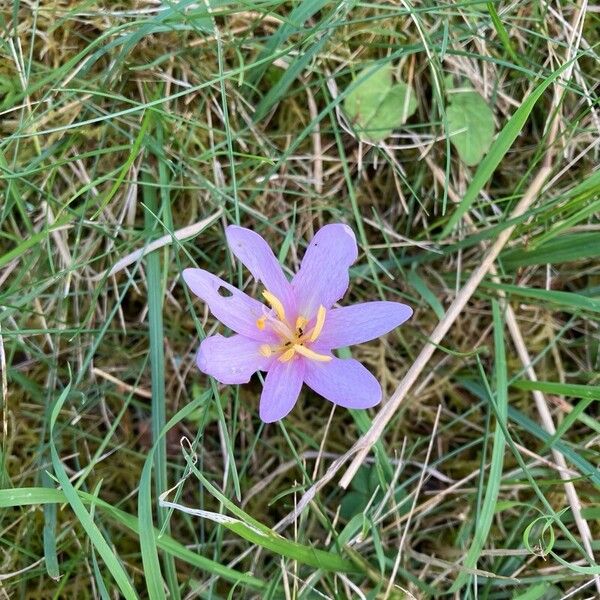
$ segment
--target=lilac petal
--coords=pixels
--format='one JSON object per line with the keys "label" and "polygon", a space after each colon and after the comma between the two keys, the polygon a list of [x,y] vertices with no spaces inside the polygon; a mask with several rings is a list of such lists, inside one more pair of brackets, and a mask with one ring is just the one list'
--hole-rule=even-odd
{"label": "lilac petal", "polygon": [[374,301],[331,310],[327,312],[323,329],[317,341],[319,348],[332,349],[363,343],[384,335],[409,319],[413,312],[409,306],[397,302],[379,301]]}
{"label": "lilac petal", "polygon": [[230,249],[234,254],[246,267],[250,271],[254,278],[262,282],[266,289],[282,301],[286,309],[293,313],[295,305],[294,298],[290,282],[286,279],[280,264],[266,241],[257,233],[249,229],[231,225],[226,228],[226,235]]}
{"label": "lilac petal", "polygon": [[382,397],[381,386],[375,377],[359,362],[354,359],[339,359],[334,357],[330,362],[321,362],[306,360],[304,379],[305,383],[316,392],[332,402],[347,408],[360,409],[370,408],[379,403]]}
{"label": "lilac petal", "polygon": [[292,286],[296,295],[299,314],[309,319],[315,315],[319,305],[329,308],[345,294],[349,284],[348,268],[357,259],[358,253],[355,235],[348,225],[340,224],[331,224],[325,226],[318,231],[307,249],[301,264],[301,268],[292,280]]}
{"label": "lilac petal", "polygon": [[259,353],[261,342],[247,338],[241,335],[234,335],[228,338],[218,334],[204,339],[201,344],[196,359],[198,367],[203,373],[210,375],[223,384],[236,384],[247,383],[257,370],[267,370],[273,360],[272,358],[266,358]]}
{"label": "lilac petal", "polygon": [[294,359],[286,362],[274,361],[266,376],[259,407],[260,418],[267,423],[277,421],[285,417],[293,408],[299,395],[303,383],[304,367],[304,360]]}
{"label": "lilac petal", "polygon": [[265,306],[216,276],[202,269],[188,268],[183,271],[183,277],[186,283],[193,293],[207,303],[212,314],[225,325],[234,331],[247,337],[257,340],[270,341],[269,334],[266,330],[261,331],[255,322],[267,311]]}

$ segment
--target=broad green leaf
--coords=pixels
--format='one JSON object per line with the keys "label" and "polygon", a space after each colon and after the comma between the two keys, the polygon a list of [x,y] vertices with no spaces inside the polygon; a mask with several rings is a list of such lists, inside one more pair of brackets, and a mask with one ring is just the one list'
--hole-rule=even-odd
{"label": "broad green leaf", "polygon": [[415,94],[410,85],[403,82],[394,84],[391,65],[388,64],[373,72],[373,66],[369,66],[361,71],[351,91],[347,96],[344,103],[345,110],[356,130],[360,135],[373,141],[381,141],[390,135],[394,129],[402,125],[417,110],[417,103]]}
{"label": "broad green leaf", "polygon": [[447,109],[448,134],[462,161],[469,166],[477,165],[490,148],[493,139],[494,131],[493,113],[483,98],[476,91],[457,91],[450,96],[450,105]]}

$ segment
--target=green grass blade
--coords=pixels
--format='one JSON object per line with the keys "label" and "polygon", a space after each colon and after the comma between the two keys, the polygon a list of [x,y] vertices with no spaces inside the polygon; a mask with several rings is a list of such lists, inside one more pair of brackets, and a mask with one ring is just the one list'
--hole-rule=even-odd
{"label": "green grass blade", "polygon": [[[600,474],[595,466],[576,452],[571,445],[565,444],[562,440],[557,440],[553,446],[564,455],[567,460],[569,461],[596,486],[600,489]],[[552,436],[526,415],[513,407],[509,407],[509,419],[518,424],[531,434],[542,441],[547,444],[550,440]]]}
{"label": "green grass blade", "polygon": [[521,131],[534,107],[545,91],[561,74],[567,68],[568,62],[555,71],[540,84],[521,104],[505,125],[496,138],[487,154],[479,165],[472,179],[462,200],[450,217],[441,234],[440,239],[448,236],[461,218],[470,208],[506,154]]}
{"label": "green grass blade", "polygon": [[511,383],[512,387],[523,390],[537,390],[549,394],[564,395],[581,398],[595,400],[600,400],[600,386],[555,382],[535,381],[523,380],[516,380]]}
{"label": "green grass blade", "polygon": [[204,396],[187,405],[176,414],[169,421],[160,431],[145,461],[140,481],[138,501],[138,514],[140,526],[140,542],[147,589],[151,600],[166,598],[164,590],[153,523],[152,510],[151,478],[152,468],[157,450],[162,446],[167,432],[178,423],[188,416],[207,400]]}
{"label": "green grass blade", "polygon": [[143,116],[139,131],[132,145],[131,150],[124,164],[110,189],[104,198],[101,200],[98,209],[91,219],[96,219],[113,198],[121,186],[131,167],[139,154],[149,126],[151,112],[147,111]]}
{"label": "green grass blade", "polygon": [[[505,439],[503,430],[506,426],[507,418],[508,394],[506,354],[504,340],[504,324],[497,300],[492,302],[495,361],[496,387],[495,402],[497,409],[497,417],[501,424],[496,426],[494,437],[488,478],[481,510],[474,531],[474,537],[463,562],[463,568],[468,569],[475,569],[480,556],[490,531],[495,512],[502,479],[503,464],[505,451]],[[471,576],[468,572],[462,570],[449,591],[454,594],[460,590]]]}
{"label": "green grass blade", "polygon": [[[46,569],[49,576],[56,580],[60,579],[60,575],[56,545],[56,535],[57,513],[56,504],[49,504],[44,506],[43,544]],[[45,469],[42,473],[42,485],[50,488],[53,484],[53,480]]]}
{"label": "green grass blade", "polygon": [[138,597],[121,563],[103,536],[84,506],[75,489],[71,483],[58,454],[54,440],[54,428],[59,414],[71,388],[70,383],[64,390],[55,403],[50,418],[50,451],[55,474],[63,490],[64,495],[86,533],[110,572],[124,597],[128,600],[134,600]]}
{"label": "green grass blade", "polygon": [[484,282],[483,286],[489,288],[502,290],[511,294],[525,298],[530,298],[567,308],[574,312],[581,310],[588,310],[594,312],[600,312],[600,299],[592,298],[577,293],[542,289],[508,284],[499,284],[492,282]]}
{"label": "green grass blade", "polygon": [[493,2],[487,2],[487,9],[497,34],[503,46],[512,59],[516,64],[521,65],[523,64],[520,58],[511,43],[508,33],[497,12]]}
{"label": "green grass blade", "polygon": [[506,251],[501,254],[502,265],[509,270],[513,270],[525,266],[544,264],[556,264],[600,257],[600,232],[579,232],[578,233],[566,234],[553,239],[546,243],[531,250],[524,248],[517,248]]}
{"label": "green grass blade", "polygon": [[[287,540],[258,521],[237,506],[208,481],[206,477],[198,469],[193,459],[184,449],[186,461],[190,469],[208,491],[239,519],[234,522],[230,520],[224,521],[222,525],[248,541],[267,549],[277,554],[317,568],[329,571],[336,571],[348,573],[360,571],[356,564],[343,558],[336,553],[321,550]],[[194,509],[186,509],[193,514]]]}
{"label": "green grass blade", "polygon": [[[232,582],[239,582],[258,590],[266,589],[267,585],[257,578],[222,565],[204,557],[190,550],[169,536],[162,534],[155,528],[154,535],[158,547],[176,558],[207,572]],[[64,503],[68,501],[64,492],[58,489],[38,488],[0,489],[0,508],[6,508],[28,506],[53,503]],[[136,534],[140,534],[140,523],[137,518],[85,492],[78,492],[79,498],[83,504],[94,505],[112,517],[119,523]]]}

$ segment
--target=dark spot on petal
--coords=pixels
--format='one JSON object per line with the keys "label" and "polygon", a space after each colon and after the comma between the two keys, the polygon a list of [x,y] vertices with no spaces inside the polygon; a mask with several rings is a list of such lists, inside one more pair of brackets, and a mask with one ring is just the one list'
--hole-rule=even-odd
{"label": "dark spot on petal", "polygon": [[223,286],[220,286],[217,290],[217,292],[221,297],[226,298],[233,296],[233,293],[228,289]]}

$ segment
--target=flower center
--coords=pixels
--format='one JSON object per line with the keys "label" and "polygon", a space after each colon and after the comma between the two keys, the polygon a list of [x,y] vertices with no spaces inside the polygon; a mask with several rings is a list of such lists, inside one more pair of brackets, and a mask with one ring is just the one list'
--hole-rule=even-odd
{"label": "flower center", "polygon": [[316,361],[325,362],[332,360],[331,356],[318,353],[306,346],[316,341],[321,333],[325,322],[326,310],[324,306],[320,305],[313,326],[308,330],[309,320],[303,316],[298,316],[293,327],[288,322],[283,304],[275,295],[265,290],[262,295],[273,310],[275,314],[263,315],[256,321],[256,325],[259,330],[263,331],[268,324],[280,339],[280,344],[263,344],[260,348],[260,353],[267,358],[276,354],[280,362],[287,362],[293,359],[297,354]]}

